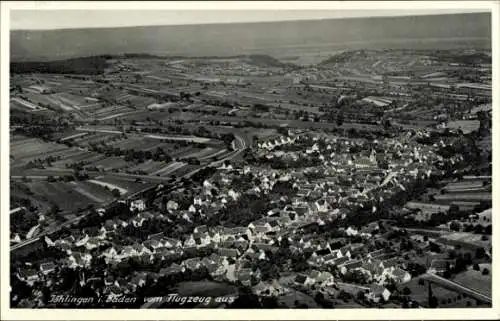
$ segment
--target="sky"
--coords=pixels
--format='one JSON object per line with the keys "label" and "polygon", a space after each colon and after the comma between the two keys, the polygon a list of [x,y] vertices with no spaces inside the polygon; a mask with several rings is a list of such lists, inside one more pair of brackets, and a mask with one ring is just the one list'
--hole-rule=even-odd
{"label": "sky", "polygon": [[48,29],[93,28],[164,25],[205,24],[212,23],[229,23],[301,20],[328,19],[377,16],[400,16],[476,12],[486,11],[484,10],[459,9],[421,10],[409,9],[389,10],[265,10],[115,10],[45,10],[10,10],[10,30],[27,29],[35,29],[39,30]]}

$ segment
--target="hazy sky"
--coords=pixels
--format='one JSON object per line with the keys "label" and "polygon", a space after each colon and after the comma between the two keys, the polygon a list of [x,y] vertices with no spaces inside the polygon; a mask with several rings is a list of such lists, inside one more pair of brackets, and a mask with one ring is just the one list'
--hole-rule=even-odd
{"label": "hazy sky", "polygon": [[119,27],[132,26],[163,25],[199,24],[214,23],[255,22],[339,18],[377,16],[420,15],[486,11],[484,10],[451,9],[431,10],[202,10],[90,10],[10,10],[10,29],[53,29],[76,28]]}

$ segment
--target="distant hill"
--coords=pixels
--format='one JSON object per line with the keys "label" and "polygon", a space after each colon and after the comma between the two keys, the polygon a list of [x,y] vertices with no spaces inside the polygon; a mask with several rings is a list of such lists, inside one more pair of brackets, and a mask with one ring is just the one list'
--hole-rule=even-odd
{"label": "distant hill", "polygon": [[84,74],[91,75],[102,74],[107,66],[107,60],[111,56],[96,56],[92,57],[87,57],[53,61],[25,62],[10,62],[10,72],[14,74],[17,73],[47,73],[70,74]]}
{"label": "distant hill", "polygon": [[[276,57],[276,52],[283,53],[289,48],[300,47],[328,46],[334,45],[342,49],[361,46],[368,48],[382,45],[386,47],[422,47],[422,41],[430,41],[433,48],[453,45],[455,41],[468,40],[472,45],[491,46],[491,15],[487,13],[473,13],[469,14],[456,14],[423,16],[362,18],[252,23],[164,26],[93,29],[36,30],[11,30],[11,60],[16,61],[40,61],[109,54],[135,53],[139,52],[153,55],[186,56],[232,56],[246,54],[267,54]],[[443,39],[452,39],[453,41],[440,41]]]}

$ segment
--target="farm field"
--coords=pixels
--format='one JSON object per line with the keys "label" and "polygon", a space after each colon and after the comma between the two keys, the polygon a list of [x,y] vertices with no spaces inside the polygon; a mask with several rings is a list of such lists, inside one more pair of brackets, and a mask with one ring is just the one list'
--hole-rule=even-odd
{"label": "farm field", "polygon": [[110,174],[96,177],[95,180],[105,183],[110,184],[125,190],[129,193],[133,193],[138,191],[155,185],[155,184],[147,182],[138,182],[136,178],[130,177],[126,177]]}
{"label": "farm field", "polygon": [[481,193],[452,193],[440,195],[436,195],[435,198],[436,202],[446,204],[446,203],[450,203],[454,201],[467,201],[471,202],[478,201],[476,202],[483,201],[491,201],[492,199],[492,193],[490,192],[483,192]]}
{"label": "farm field", "polygon": [[437,241],[444,244],[455,245],[460,244],[465,247],[473,248],[477,248],[482,247],[487,248],[491,247],[491,240],[482,240],[482,235],[478,234],[474,234],[465,232],[454,232],[456,233],[451,233],[441,236]]}
{"label": "farm field", "polygon": [[[479,264],[480,271],[476,271],[472,269],[470,269],[455,276],[453,279],[455,282],[472,289],[480,293],[490,296],[492,295],[492,289],[491,264]],[[491,272],[487,275],[481,275],[484,268],[488,269]]]}
{"label": "farm field", "polygon": [[[465,299],[463,297],[460,293],[448,290],[435,285],[433,285],[432,288],[433,295],[438,299],[438,307],[446,307],[451,308],[457,306],[463,306],[464,304],[460,302]],[[428,289],[427,285],[422,285],[418,284],[419,277],[417,277],[406,283],[400,285],[401,290],[406,287],[410,288],[411,294],[411,298],[416,301],[423,306],[428,306]],[[471,300],[470,299],[471,303],[476,300]]]}
{"label": "farm field", "polygon": [[71,154],[67,156],[63,159],[52,163],[52,166],[58,168],[66,168],[66,165],[70,165],[70,164],[82,162],[90,164],[106,159],[105,155],[96,153],[95,152],[85,151],[78,150],[78,151]]}
{"label": "farm field", "polygon": [[53,95],[58,98],[60,101],[64,102],[70,106],[74,107],[74,108],[78,109],[82,106],[88,105],[89,101],[84,97],[68,93],[58,93]]}
{"label": "farm field", "polygon": [[304,294],[303,292],[292,290],[291,292],[279,297],[278,300],[278,304],[280,307],[293,308],[295,307],[295,301],[299,301],[299,304],[304,304],[310,308],[314,309],[315,308],[319,308],[318,304],[317,304],[313,298],[308,295]]}
{"label": "farm field", "polygon": [[189,142],[202,143],[206,143],[210,141],[210,139],[208,138],[192,136],[170,135],[147,135],[144,137],[149,138],[155,139],[176,140]]}
{"label": "farm field", "polygon": [[146,139],[139,136],[133,136],[129,135],[129,137],[118,142],[113,143],[113,147],[122,149],[127,150],[131,149],[136,150],[143,150],[141,151],[153,150],[158,147],[162,147],[162,142],[157,140],[151,139]]}
{"label": "farm field", "polygon": [[163,177],[167,176],[180,169],[187,165],[187,163],[182,162],[178,162],[174,161],[156,171],[151,173],[151,175],[161,176]]}
{"label": "farm field", "polygon": [[36,93],[26,93],[25,95],[27,99],[35,104],[47,106],[51,109],[65,111],[71,111],[75,109],[71,106],[67,104],[67,102],[63,100],[55,94],[44,94],[44,95]]}
{"label": "farm field", "polygon": [[72,211],[85,208],[90,205],[97,205],[103,203],[109,199],[102,195],[106,195],[106,191],[103,189],[98,190],[80,182],[34,182],[32,183],[26,183],[26,184],[34,194],[34,198],[39,198],[43,201],[48,201],[59,206],[60,209],[64,211]]}
{"label": "farm field", "polygon": [[166,166],[165,162],[160,162],[149,160],[135,166],[131,167],[128,168],[127,171],[132,173],[137,171],[144,172],[148,174],[150,174],[157,171]]}
{"label": "farm field", "polygon": [[64,145],[50,142],[51,143],[47,143],[37,138],[30,138],[18,135],[11,137],[10,151],[10,155],[11,159],[17,164],[24,162],[28,162],[36,158],[43,158],[47,157],[47,154],[62,151],[66,151],[70,148]]}
{"label": "farm field", "polygon": [[32,111],[45,110],[47,109],[39,106],[40,105],[34,104],[21,98],[15,97],[10,100],[10,108],[22,110],[20,111]]}
{"label": "farm field", "polygon": [[[86,132],[84,132],[88,135],[81,136],[77,138],[72,139],[71,142],[74,144],[79,145],[77,146],[87,147],[92,144],[98,144],[102,142],[104,142],[104,143],[116,140],[116,141],[120,140],[120,134],[104,134],[100,133],[98,134]],[[82,132],[80,131],[76,131],[80,133]]]}
{"label": "farm field", "polygon": [[119,157],[107,157],[105,158],[100,160],[92,163],[87,166],[92,167],[96,167],[105,171],[114,170],[118,170],[126,168],[132,165],[133,165],[133,163],[125,161],[123,158]]}

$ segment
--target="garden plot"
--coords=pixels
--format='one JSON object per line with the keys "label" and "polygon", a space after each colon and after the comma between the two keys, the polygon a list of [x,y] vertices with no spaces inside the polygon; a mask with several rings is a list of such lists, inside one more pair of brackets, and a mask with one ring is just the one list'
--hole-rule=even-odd
{"label": "garden plot", "polygon": [[115,189],[119,191],[120,195],[123,195],[127,193],[128,191],[128,190],[114,184],[108,182],[104,182],[101,180],[94,180],[93,179],[86,181],[89,183],[95,184],[102,187],[106,188],[112,191],[112,190],[116,190]]}
{"label": "garden plot", "polygon": [[101,168],[106,171],[111,170],[117,170],[125,168],[131,165],[131,163],[127,162],[122,158],[118,157],[108,157],[103,159],[96,162],[90,164],[90,166],[94,166],[100,168]]}
{"label": "garden plot", "polygon": [[133,167],[130,167],[127,171],[133,172],[140,171],[144,172],[148,174],[155,172],[165,167],[165,162],[161,162],[149,160],[146,161]]}
{"label": "garden plot", "polygon": [[183,162],[172,162],[166,166],[150,174],[152,175],[163,176],[167,176],[172,173],[185,166],[187,164]]}
{"label": "garden plot", "polygon": [[[86,206],[99,204],[101,203],[96,201],[96,196],[88,197],[93,194],[85,190],[85,187],[77,182],[68,183],[64,182],[56,182],[52,183],[46,182],[36,182],[27,184],[36,196],[42,197],[41,199],[57,205],[63,211],[67,210],[68,211],[86,208]],[[75,190],[78,187],[83,193]]]}
{"label": "garden plot", "polygon": [[104,183],[110,184],[116,187],[120,187],[122,190],[126,190],[129,193],[134,193],[138,191],[155,185],[155,184],[149,182],[145,182],[141,181],[136,178],[132,177],[126,177],[110,174],[105,175],[96,177],[95,180]]}

